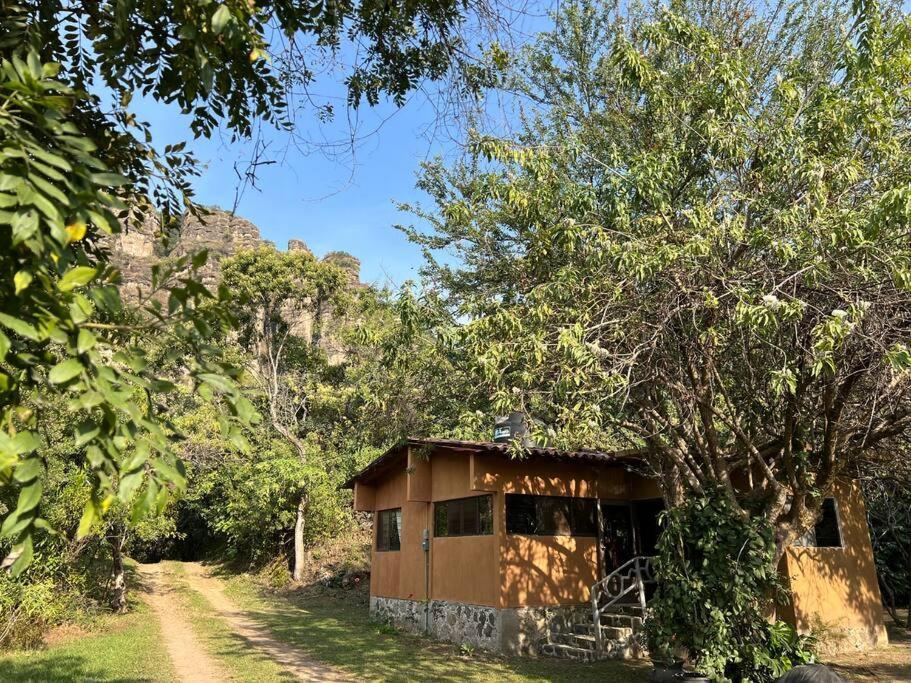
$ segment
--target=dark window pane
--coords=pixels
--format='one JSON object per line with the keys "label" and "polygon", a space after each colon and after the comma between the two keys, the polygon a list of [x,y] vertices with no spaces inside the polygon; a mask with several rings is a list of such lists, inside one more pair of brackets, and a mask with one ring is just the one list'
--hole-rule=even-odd
{"label": "dark window pane", "polygon": [[[485,495],[476,497],[434,503],[434,534],[438,537],[466,535],[488,535],[493,533],[492,516],[492,495]],[[487,518],[486,522],[482,517],[482,511],[486,511]]]}
{"label": "dark window pane", "polygon": [[462,534],[461,513],[461,506],[458,501],[448,501],[446,505],[448,512],[448,531],[449,535],[458,535]]}
{"label": "dark window pane", "polygon": [[821,517],[815,526],[815,545],[818,547],[841,547],[842,544],[839,527],[837,510],[834,499],[828,498],[823,501],[821,508]]}
{"label": "dark window pane", "polygon": [[461,533],[464,535],[476,535],[479,533],[478,528],[478,498],[471,498],[460,501],[462,512],[462,529]]}
{"label": "dark window pane", "polygon": [[507,533],[514,534],[538,534],[535,496],[526,495],[506,494],[506,519]]}
{"label": "dark window pane", "polygon": [[523,495],[518,494],[506,494],[506,521],[507,533],[533,535],[564,535],[597,536],[596,500],[592,499],[569,497]]}
{"label": "dark window pane", "polygon": [[434,503],[434,535],[440,537],[449,535],[448,526],[448,506],[444,503]]}
{"label": "dark window pane", "polygon": [[578,498],[572,499],[572,531],[573,535],[584,536],[597,536],[596,502],[594,499]]}
{"label": "dark window pane", "polygon": [[478,497],[479,530],[479,534],[484,535],[489,535],[493,533],[493,522],[492,495]]}
{"label": "dark window pane", "polygon": [[570,498],[539,496],[536,501],[538,534],[545,535],[572,535]]}
{"label": "dark window pane", "polygon": [[377,550],[381,551],[400,550],[401,509],[378,511],[377,530]]}

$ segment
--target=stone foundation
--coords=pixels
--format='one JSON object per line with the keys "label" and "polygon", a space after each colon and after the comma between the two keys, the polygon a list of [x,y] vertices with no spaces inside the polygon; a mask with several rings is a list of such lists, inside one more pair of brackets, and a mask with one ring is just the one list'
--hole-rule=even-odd
{"label": "stone foundation", "polygon": [[444,641],[500,652],[525,655],[537,655],[543,645],[549,641],[549,633],[555,631],[571,631],[573,624],[591,622],[591,613],[589,605],[511,608],[498,609],[493,607],[438,600],[430,601],[429,606],[423,601],[370,596],[370,614],[373,619],[413,633],[425,633]]}

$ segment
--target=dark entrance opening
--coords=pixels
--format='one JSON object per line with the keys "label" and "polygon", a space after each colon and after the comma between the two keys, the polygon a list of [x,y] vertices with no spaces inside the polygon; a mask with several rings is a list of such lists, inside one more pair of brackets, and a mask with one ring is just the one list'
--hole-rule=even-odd
{"label": "dark entrance opening", "polygon": [[650,557],[656,555],[657,551],[656,547],[660,531],[658,520],[659,513],[664,510],[664,503],[661,498],[636,501],[632,503],[634,516],[638,535],[638,554]]}
{"label": "dark entrance opening", "polygon": [[600,502],[601,510],[604,523],[604,530],[602,542],[605,575],[609,574],[636,555],[635,550],[635,540],[633,529],[632,511],[628,504],[623,504]]}

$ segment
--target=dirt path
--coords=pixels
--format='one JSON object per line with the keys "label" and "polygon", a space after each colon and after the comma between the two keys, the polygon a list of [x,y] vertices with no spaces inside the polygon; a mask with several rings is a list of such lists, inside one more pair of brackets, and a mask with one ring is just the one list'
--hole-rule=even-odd
{"label": "dirt path", "polygon": [[303,652],[295,647],[275,639],[267,629],[237,608],[225,594],[219,581],[209,575],[205,568],[197,563],[183,563],[187,581],[191,588],[199,593],[208,601],[216,615],[229,625],[232,630],[246,640],[250,646],[266,655],[289,672],[306,681],[330,681],[334,682],[353,681],[351,677],[345,675],[330,667],[312,660]]}
{"label": "dirt path", "polygon": [[162,566],[157,564],[138,565],[139,574],[143,577],[144,598],[158,618],[165,646],[179,680],[186,683],[204,683],[227,680],[228,676],[219,663],[207,654],[198,641],[191,626],[182,616],[179,599],[170,583]]}

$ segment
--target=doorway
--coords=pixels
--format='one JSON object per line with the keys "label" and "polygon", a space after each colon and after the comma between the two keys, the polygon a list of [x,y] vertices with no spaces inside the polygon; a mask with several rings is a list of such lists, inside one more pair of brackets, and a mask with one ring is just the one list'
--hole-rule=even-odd
{"label": "doorway", "polygon": [[604,575],[608,575],[636,555],[633,527],[632,513],[630,505],[621,503],[613,503],[601,501],[600,504],[604,527],[602,546],[604,562]]}

